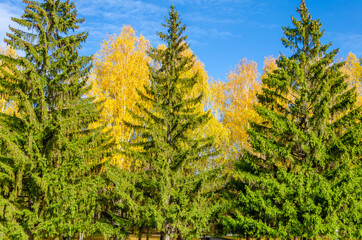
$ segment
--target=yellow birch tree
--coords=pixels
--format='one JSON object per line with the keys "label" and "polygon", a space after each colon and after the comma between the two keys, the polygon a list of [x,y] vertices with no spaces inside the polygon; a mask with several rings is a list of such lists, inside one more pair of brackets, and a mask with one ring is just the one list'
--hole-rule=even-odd
{"label": "yellow birch tree", "polygon": [[350,88],[352,87],[356,87],[357,95],[358,93],[357,100],[357,105],[362,105],[362,67],[355,54],[351,53],[349,53],[346,60],[345,64],[342,68],[341,70],[344,74],[348,75],[348,79],[347,80],[350,86]]}
{"label": "yellow birch tree", "polygon": [[[124,121],[131,122],[132,118],[128,111],[131,110],[137,114],[135,104],[140,100],[136,89],[142,91],[145,84],[149,84],[148,75],[148,64],[152,64],[147,54],[147,50],[151,44],[143,36],[137,37],[134,30],[129,26],[124,26],[120,34],[110,36],[102,43],[101,50],[94,56],[94,71],[91,77],[92,87],[91,96],[93,96],[99,101],[104,101],[101,121],[92,126],[108,125],[105,131],[109,131],[115,139],[118,147],[121,151],[121,142],[129,141],[134,135],[133,129],[131,129],[122,122]],[[204,96],[204,102],[198,106],[205,111],[211,108],[210,99],[210,85],[208,81],[209,78],[202,62],[198,59],[190,49],[183,53],[188,56],[194,56],[195,60],[195,64],[183,77],[191,76],[197,72],[198,76],[197,83],[190,93],[190,96],[197,96],[202,92]],[[215,147],[224,144],[228,138],[228,130],[213,116],[209,123],[201,129],[197,129],[193,134],[203,134],[207,136],[215,136]],[[138,169],[137,161],[126,158],[123,154],[119,153],[114,156],[111,163],[131,171],[132,163],[134,171]],[[212,163],[202,163],[206,167],[211,167],[216,164],[222,164],[221,157],[212,160]],[[158,48],[165,48],[165,45],[159,45]]]}
{"label": "yellow birch tree", "polygon": [[[196,136],[201,135],[208,137],[213,136],[215,140],[214,143],[214,148],[222,150],[223,154],[215,158],[209,159],[206,161],[201,163],[203,168],[211,169],[225,164],[228,165],[228,160],[225,156],[226,151],[224,150],[230,140],[230,133],[229,129],[225,127],[222,123],[218,121],[217,116],[217,110],[214,106],[212,100],[212,92],[211,85],[209,79],[208,73],[206,72],[204,64],[200,60],[195,57],[195,65],[182,77],[190,77],[197,73],[198,73],[198,81],[190,93],[190,96],[195,97],[203,93],[203,101],[199,106],[201,110],[205,111],[209,110],[212,112],[212,116],[208,123],[201,128],[195,130],[192,134]],[[187,56],[192,56],[194,53],[189,49],[183,53]]]}
{"label": "yellow birch tree", "polygon": [[274,57],[270,56],[266,57],[265,57],[263,65],[263,72],[261,78],[262,79],[266,78],[268,73],[271,73],[278,68],[276,63],[276,59]]}
{"label": "yellow birch tree", "polygon": [[[110,132],[115,139],[118,147],[120,150],[120,142],[129,141],[133,134],[133,130],[126,126],[122,120],[130,121],[131,117],[128,110],[136,111],[135,104],[139,99],[136,89],[143,90],[143,85],[148,84],[148,69],[147,64],[149,60],[146,52],[150,45],[148,41],[142,35],[138,37],[132,27],[125,25],[119,35],[111,35],[103,42],[99,51],[94,57],[94,71],[91,77],[92,89],[90,95],[95,97],[98,100],[104,101],[102,115],[102,117],[96,125],[107,125],[106,131],[110,130]],[[130,169],[131,162],[120,154],[115,154],[112,160],[112,164],[115,164],[125,169]]]}
{"label": "yellow birch tree", "polygon": [[258,77],[257,64],[253,61],[248,61],[245,57],[236,67],[227,74],[227,83],[217,81],[212,84],[213,101],[220,119],[224,126],[230,130],[230,144],[228,148],[230,156],[235,158],[240,154],[240,150],[244,148],[246,149],[250,149],[248,142],[247,128],[249,127],[249,120],[257,121],[258,117],[253,106],[256,102],[256,95],[261,87]]}
{"label": "yellow birch tree", "polygon": [[[1,88],[0,90],[0,112],[2,113],[11,114],[15,112],[16,112],[16,108],[10,99],[7,99],[7,96],[2,93]],[[8,47],[2,48],[4,47],[0,47],[0,53],[4,55],[14,57],[15,59],[16,55],[17,57],[16,50],[12,48],[7,46]],[[1,78],[5,77],[3,72],[2,71],[10,73],[13,70],[7,66],[3,66],[0,60],[0,70],[1,68],[0,76]]]}

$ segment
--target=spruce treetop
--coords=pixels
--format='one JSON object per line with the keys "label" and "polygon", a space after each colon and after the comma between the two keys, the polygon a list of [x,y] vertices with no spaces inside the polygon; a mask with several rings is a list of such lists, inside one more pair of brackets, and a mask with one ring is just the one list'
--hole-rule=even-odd
{"label": "spruce treetop", "polygon": [[[16,107],[16,113],[12,115],[0,113],[0,163],[12,171],[12,177],[5,187],[0,187],[1,194],[0,203],[4,211],[0,218],[5,220],[5,235],[12,239],[71,237],[76,233],[93,233],[97,228],[93,213],[100,210],[98,194],[104,186],[100,176],[100,169],[112,148],[109,138],[101,132],[101,128],[92,129],[88,128],[99,116],[99,105],[93,102],[93,98],[88,98],[84,95],[90,88],[87,83],[91,62],[91,57],[79,55],[78,51],[89,34],[85,32],[74,33],[85,19],[78,19],[74,3],[69,1],[53,0],[46,0],[41,3],[25,0],[26,6],[23,16],[11,19],[27,30],[22,30],[11,27],[5,42],[13,48],[21,51],[25,54],[17,57],[7,56],[0,54],[1,66],[0,89]],[[10,66],[13,71],[7,71]]]}
{"label": "spruce treetop", "polygon": [[148,216],[152,216],[151,222],[162,232],[162,236],[167,239],[171,236],[180,236],[187,238],[197,235],[207,228],[206,223],[212,212],[211,207],[207,201],[206,195],[211,191],[212,185],[207,186],[206,184],[216,180],[216,171],[209,171],[197,166],[202,166],[201,162],[211,158],[218,153],[212,146],[213,138],[192,135],[193,131],[207,123],[210,118],[210,113],[200,110],[199,105],[204,95],[190,96],[192,90],[197,82],[198,72],[190,77],[186,74],[193,66],[195,62],[195,55],[187,56],[184,52],[189,48],[184,33],[186,26],[182,24],[178,13],[172,5],[168,17],[163,25],[167,29],[166,33],[161,32],[157,34],[166,44],[166,48],[150,48],[149,55],[153,61],[149,66],[149,74],[150,84],[146,86],[144,91],[138,91],[142,100],[136,106],[141,109],[142,115],[132,114],[139,124],[125,123],[134,128],[141,139],[134,138],[134,143],[124,143],[125,154],[140,161],[143,170],[138,173],[136,183],[137,188],[141,195],[147,196],[141,204],[140,211]]}
{"label": "spruce treetop", "polygon": [[307,57],[314,57],[319,54],[323,54],[332,43],[322,46],[320,39],[324,35],[324,30],[321,31],[322,23],[321,25],[320,19],[313,20],[307,8],[304,0],[303,0],[300,5],[297,11],[300,15],[300,20],[298,20],[292,16],[291,18],[294,28],[290,27],[282,27],[285,36],[281,39],[284,46],[291,49],[296,55],[303,54],[301,53],[307,54]]}
{"label": "spruce treetop", "polygon": [[229,230],[261,237],[265,234],[286,238],[301,236],[309,238],[320,236],[336,237],[336,229],[342,237],[354,237],[359,235],[360,219],[353,216],[359,211],[360,191],[353,191],[351,185],[355,189],[360,189],[361,120],[361,107],[356,107],[356,94],[354,89],[349,89],[345,77],[340,70],[344,63],[333,61],[339,49],[328,51],[331,44],[321,44],[322,33],[320,20],[313,20],[303,0],[297,9],[300,19],[292,17],[292,27],[283,27],[284,35],[282,41],[285,47],[292,50],[292,56],[281,55],[277,62],[278,68],[263,78],[262,92],[258,96],[257,112],[262,119],[262,123],[252,122],[249,134],[252,151],[245,151],[242,157],[236,164],[236,176],[231,180],[232,194],[235,198],[235,205],[226,221]]}

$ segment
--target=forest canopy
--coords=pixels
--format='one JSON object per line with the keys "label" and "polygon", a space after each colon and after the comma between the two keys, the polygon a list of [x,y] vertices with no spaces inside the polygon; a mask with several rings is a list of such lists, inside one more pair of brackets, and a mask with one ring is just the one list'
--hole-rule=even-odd
{"label": "forest canopy", "polygon": [[188,36],[188,29],[181,19],[181,13],[172,4],[162,24],[163,30],[157,33],[157,45],[128,25],[120,26],[122,32],[104,37],[100,50],[91,56],[80,54],[90,34],[81,26],[87,20],[79,17],[75,3],[68,0],[48,0],[38,1],[24,0],[25,7],[21,16],[11,18],[20,28],[10,26],[5,39],[6,47],[0,48],[0,239],[85,239],[89,237],[101,237],[105,239],[148,238],[155,233],[162,240],[204,238],[208,236],[266,239],[362,239],[362,233],[362,142],[362,59],[350,52],[344,61],[339,58],[339,49],[323,40],[324,33],[322,20],[312,17],[305,1],[301,1],[288,26],[283,26],[282,44],[289,52],[275,57],[266,55],[261,74],[256,62],[243,56],[226,74],[226,81],[212,79],[206,70],[206,66],[192,49]]}

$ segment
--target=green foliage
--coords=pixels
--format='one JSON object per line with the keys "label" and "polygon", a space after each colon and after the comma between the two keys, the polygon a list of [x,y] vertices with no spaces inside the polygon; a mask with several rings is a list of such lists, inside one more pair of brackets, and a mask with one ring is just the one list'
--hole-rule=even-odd
{"label": "green foliage", "polygon": [[251,150],[244,150],[226,187],[226,198],[222,200],[216,190],[226,182],[215,159],[219,156],[212,137],[201,137],[200,131],[211,120],[211,113],[202,111],[203,94],[198,95],[197,83],[200,72],[189,77],[195,64],[195,56],[190,52],[178,12],[172,5],[164,25],[168,32],[157,34],[166,43],[166,47],[152,48],[148,53],[152,60],[149,66],[149,85],[144,86],[144,91],[138,91],[141,101],[136,104],[137,111],[130,111],[133,121],[124,123],[133,131],[129,141],[121,144],[123,154],[132,161],[130,172],[108,164],[116,148],[109,134],[95,123],[100,119],[101,102],[95,103],[88,93],[90,89],[88,75],[91,68],[91,57],[80,56],[78,51],[89,34],[77,31],[84,19],[78,19],[74,3],[60,0],[45,0],[41,3],[34,1],[24,0],[26,6],[23,16],[11,19],[26,31],[11,27],[5,43],[22,54],[0,54],[0,97],[5,104],[0,116],[0,239],[36,239],[71,238],[80,235],[101,234],[106,237],[126,237],[130,232],[154,229],[161,231],[162,240],[178,237],[188,239],[199,237],[209,230],[211,224],[219,221],[216,213],[225,206],[227,214],[222,220],[224,231],[249,237],[273,237],[283,239],[294,237],[313,238],[317,237],[362,239],[362,169],[361,165],[362,147],[362,106],[356,106],[356,90],[348,86],[347,79],[340,70],[344,63],[333,61],[339,50],[328,51],[331,44],[322,44],[320,40],[323,35],[320,20],[312,20],[303,0],[299,8],[300,20],[292,18],[293,27],[284,27],[283,44],[294,53],[289,57],[281,55],[277,62],[278,68],[263,78],[263,86],[255,109],[261,120],[250,124],[248,134]]}
{"label": "green foliage", "polygon": [[185,238],[190,238],[194,236],[200,236],[208,227],[206,223],[212,212],[211,205],[207,195],[212,190],[213,182],[217,177],[218,169],[210,170],[196,168],[198,162],[203,161],[219,153],[212,148],[213,138],[192,137],[192,131],[208,122],[212,115],[199,110],[199,105],[203,96],[190,97],[189,94],[197,82],[197,73],[191,77],[182,77],[194,64],[194,56],[189,57],[182,53],[189,48],[184,35],[185,25],[181,25],[181,21],[177,12],[172,5],[168,18],[163,26],[167,29],[167,33],[157,33],[166,44],[166,48],[151,49],[149,55],[154,62],[149,68],[150,85],[145,87],[145,91],[138,91],[142,101],[137,104],[142,115],[131,114],[137,124],[125,123],[136,130],[140,140],[130,144],[124,143],[125,154],[140,162],[142,171],[137,172],[134,181],[134,185],[139,194],[137,202],[139,215],[138,224],[148,227],[155,227],[162,232],[165,238],[180,235]]}
{"label": "green foliage", "polygon": [[323,34],[319,20],[312,20],[303,0],[298,11],[301,20],[292,18],[293,27],[283,27],[285,36],[282,40],[283,44],[292,50],[293,55],[289,57],[281,55],[277,63],[278,69],[263,79],[263,92],[257,97],[261,106],[256,106],[257,112],[263,120],[261,124],[253,123],[249,133],[250,142],[253,150],[244,152],[242,157],[236,164],[236,172],[229,185],[230,191],[229,198],[233,199],[228,216],[223,220],[227,231],[245,235],[262,237],[266,235],[286,239],[298,236],[309,238],[323,236],[334,238],[338,236],[342,238],[361,238],[361,158],[362,144],[361,107],[356,106],[356,94],[353,88],[349,90],[346,78],[339,70],[344,63],[333,63],[338,50],[327,51],[331,44],[324,45],[319,41]]}
{"label": "green foliage", "polygon": [[[105,160],[112,145],[101,129],[91,129],[87,127],[99,117],[98,107],[93,103],[91,98],[84,97],[90,88],[87,83],[91,57],[78,55],[78,50],[89,34],[84,32],[68,34],[72,31],[76,31],[85,19],[78,19],[74,4],[67,1],[47,0],[42,3],[31,1],[24,1],[27,5],[21,18],[11,18],[14,22],[27,29],[24,31],[10,27],[11,32],[5,42],[12,47],[22,52],[23,57],[0,56],[2,62],[1,69],[0,89],[5,96],[15,104],[17,111],[12,115],[0,113],[0,234],[5,239],[24,239],[36,237],[46,238],[59,236],[70,237],[77,233],[91,233],[96,231],[98,226],[94,216],[101,210],[97,193],[104,187],[104,181],[100,178],[101,160]],[[12,73],[5,70],[12,69]]]}

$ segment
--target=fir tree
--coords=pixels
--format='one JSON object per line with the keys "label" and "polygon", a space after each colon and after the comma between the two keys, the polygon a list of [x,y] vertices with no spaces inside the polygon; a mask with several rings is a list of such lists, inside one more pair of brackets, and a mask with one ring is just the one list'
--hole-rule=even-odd
{"label": "fir tree", "polygon": [[250,141],[253,150],[244,152],[242,157],[236,164],[236,172],[229,186],[231,190],[229,197],[233,199],[229,214],[224,220],[227,231],[249,236],[272,236],[280,238],[301,237],[309,239],[320,236],[348,238],[361,238],[361,146],[361,107],[356,107],[356,96],[354,88],[349,90],[346,78],[339,70],[344,63],[335,63],[334,58],[339,50],[327,51],[332,44],[322,44],[320,40],[323,34],[320,21],[311,18],[304,0],[299,6],[300,21],[292,17],[293,27],[283,27],[285,36],[282,40],[285,47],[290,48],[294,54],[289,57],[282,55],[277,62],[278,69],[263,79],[263,91],[257,98],[261,106],[256,106],[257,112],[263,120],[262,124],[253,123],[249,133]]}
{"label": "fir tree", "polygon": [[218,170],[196,169],[197,163],[213,156],[218,153],[212,147],[213,139],[192,137],[192,131],[208,122],[211,113],[198,110],[198,105],[202,99],[202,95],[195,97],[186,97],[196,83],[197,74],[189,78],[180,77],[193,66],[195,56],[187,57],[181,54],[189,48],[184,34],[186,26],[182,25],[177,11],[171,6],[169,17],[163,25],[167,29],[167,33],[158,33],[159,37],[166,43],[166,49],[150,49],[149,56],[153,59],[153,63],[149,68],[150,85],[145,87],[145,91],[139,91],[142,101],[137,104],[143,115],[132,114],[137,124],[126,123],[140,134],[141,140],[130,144],[124,144],[125,154],[136,159],[140,162],[142,171],[138,172],[134,182],[139,195],[139,209],[140,219],[149,219],[145,226],[154,226],[162,232],[161,238],[168,240],[172,237],[181,236],[186,239],[201,234],[207,227],[207,221],[212,211],[206,195],[213,189],[208,184],[216,179]]}
{"label": "fir tree", "polygon": [[[80,56],[78,51],[89,34],[85,32],[68,33],[76,31],[84,20],[78,18],[74,3],[68,1],[46,0],[41,3],[25,0],[26,7],[24,14],[19,18],[12,18],[13,21],[28,30],[22,30],[10,27],[12,33],[8,33],[4,42],[23,53],[23,57],[0,56],[2,62],[1,71],[0,88],[5,96],[16,105],[17,111],[14,115],[0,114],[0,184],[0,236],[11,239],[33,239],[34,237],[51,238],[58,236],[70,239],[76,232],[81,235],[94,232],[103,225],[94,220],[95,215],[100,209],[97,196],[103,185],[103,181],[99,174],[101,166],[100,160],[104,160],[111,147],[109,139],[98,129],[91,129],[87,127],[99,117],[98,106],[85,96],[90,87],[87,83],[91,57]],[[11,73],[4,68],[13,69]]]}

